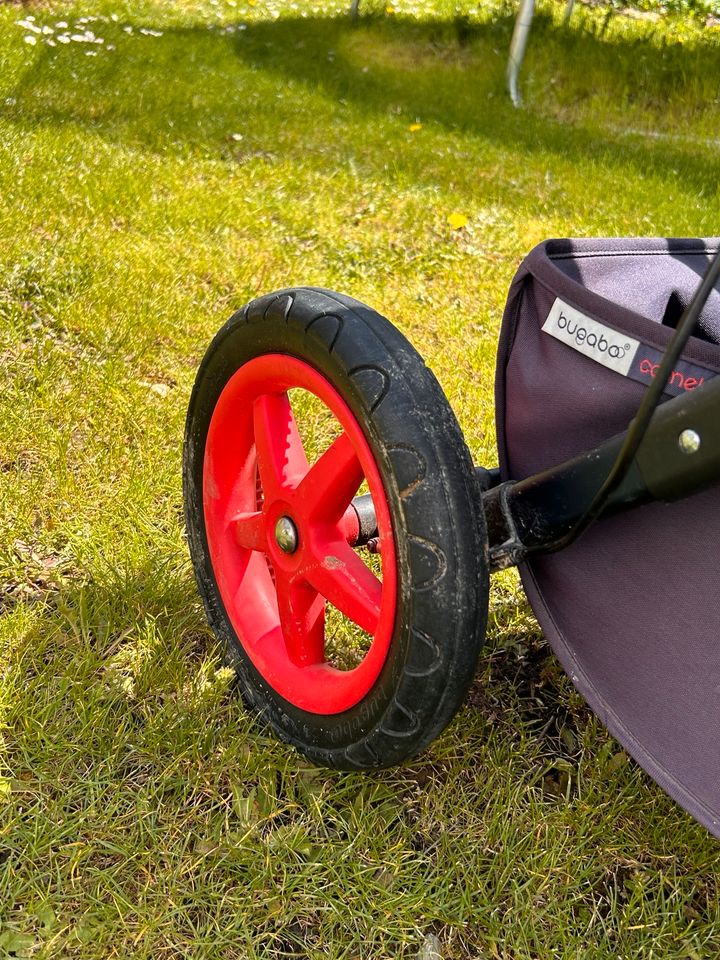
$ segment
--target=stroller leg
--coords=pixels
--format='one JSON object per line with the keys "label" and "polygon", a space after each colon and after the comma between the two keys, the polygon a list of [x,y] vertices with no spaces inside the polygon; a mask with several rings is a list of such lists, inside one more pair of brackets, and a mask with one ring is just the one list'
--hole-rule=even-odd
{"label": "stroller leg", "polygon": [[[583,520],[625,444],[627,431],[569,461],[517,482],[508,481],[483,493],[483,502],[489,533],[491,569],[499,569],[519,563],[530,554],[551,552],[571,541],[567,538]],[[621,482],[611,492],[603,508],[603,514],[614,513],[655,500],[676,500],[720,482],[720,418],[716,415],[720,404],[720,377],[716,377],[695,391],[673,398],[657,408],[642,441]]]}
{"label": "stroller leg", "polygon": [[521,104],[521,98],[518,91],[517,83],[519,73],[524,57],[528,38],[534,14],[535,0],[521,0],[520,5],[513,32],[507,68],[507,81],[509,93],[514,106],[518,108]]}

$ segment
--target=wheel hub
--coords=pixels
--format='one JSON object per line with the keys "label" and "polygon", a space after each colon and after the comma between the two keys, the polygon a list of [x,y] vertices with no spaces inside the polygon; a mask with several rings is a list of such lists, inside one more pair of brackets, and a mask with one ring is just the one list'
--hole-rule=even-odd
{"label": "wheel hub", "polygon": [[283,552],[290,554],[296,552],[298,545],[298,534],[297,529],[293,521],[288,516],[282,516],[277,521],[275,527],[275,539],[277,544]]}

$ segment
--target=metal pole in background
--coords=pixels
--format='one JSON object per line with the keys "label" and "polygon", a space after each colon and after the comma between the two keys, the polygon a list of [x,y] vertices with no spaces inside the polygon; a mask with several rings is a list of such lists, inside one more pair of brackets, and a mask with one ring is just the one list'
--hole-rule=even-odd
{"label": "metal pole in background", "polygon": [[518,75],[524,58],[527,41],[534,14],[535,0],[521,0],[520,5],[513,32],[507,67],[507,80],[508,88],[513,104],[517,107],[521,105],[521,99],[517,86]]}

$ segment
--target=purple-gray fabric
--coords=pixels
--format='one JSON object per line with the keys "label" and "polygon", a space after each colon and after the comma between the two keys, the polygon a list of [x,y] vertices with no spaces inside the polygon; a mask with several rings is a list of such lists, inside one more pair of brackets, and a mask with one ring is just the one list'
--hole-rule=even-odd
{"label": "purple-gray fabric", "polygon": [[[720,486],[672,504],[654,503],[599,522],[565,552],[534,558],[520,569],[525,590],[542,629],[575,684],[607,727],[656,781],[719,839],[720,827]],[[520,479],[575,455],[626,429],[647,387],[595,361],[541,330],[556,297],[600,323],[662,351],[673,333],[672,325],[689,299],[720,240],[617,239],[613,240],[550,240],[536,247],[522,264],[511,286],[500,339],[496,385],[498,448],[503,479]],[[687,345],[683,359],[720,374],[720,292],[714,291],[703,313],[697,335]]]}

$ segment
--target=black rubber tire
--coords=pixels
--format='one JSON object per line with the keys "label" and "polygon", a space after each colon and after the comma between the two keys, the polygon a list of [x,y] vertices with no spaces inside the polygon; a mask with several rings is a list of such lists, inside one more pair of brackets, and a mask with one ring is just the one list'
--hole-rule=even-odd
{"label": "black rubber tire", "polygon": [[[487,621],[489,577],[487,536],[473,464],[456,419],[438,383],[417,352],[391,323],[368,307],[344,295],[313,288],[295,288],[264,295],[233,315],[214,338],[198,371],[187,415],[183,465],[186,528],[197,582],[212,629],[225,645],[228,662],[236,671],[244,699],[285,739],[315,763],[339,769],[369,769],[394,765],[418,753],[445,728],[463,702],[475,673]],[[370,692],[352,709],[329,716],[302,711],[278,695],[252,665],[224,610],[209,555],[203,516],[203,463],[205,442],[212,413],[225,383],[243,363],[267,353],[290,354],[310,364],[329,380],[355,414],[373,453],[384,485],[396,539],[398,585],[396,621],[387,662]]]}

